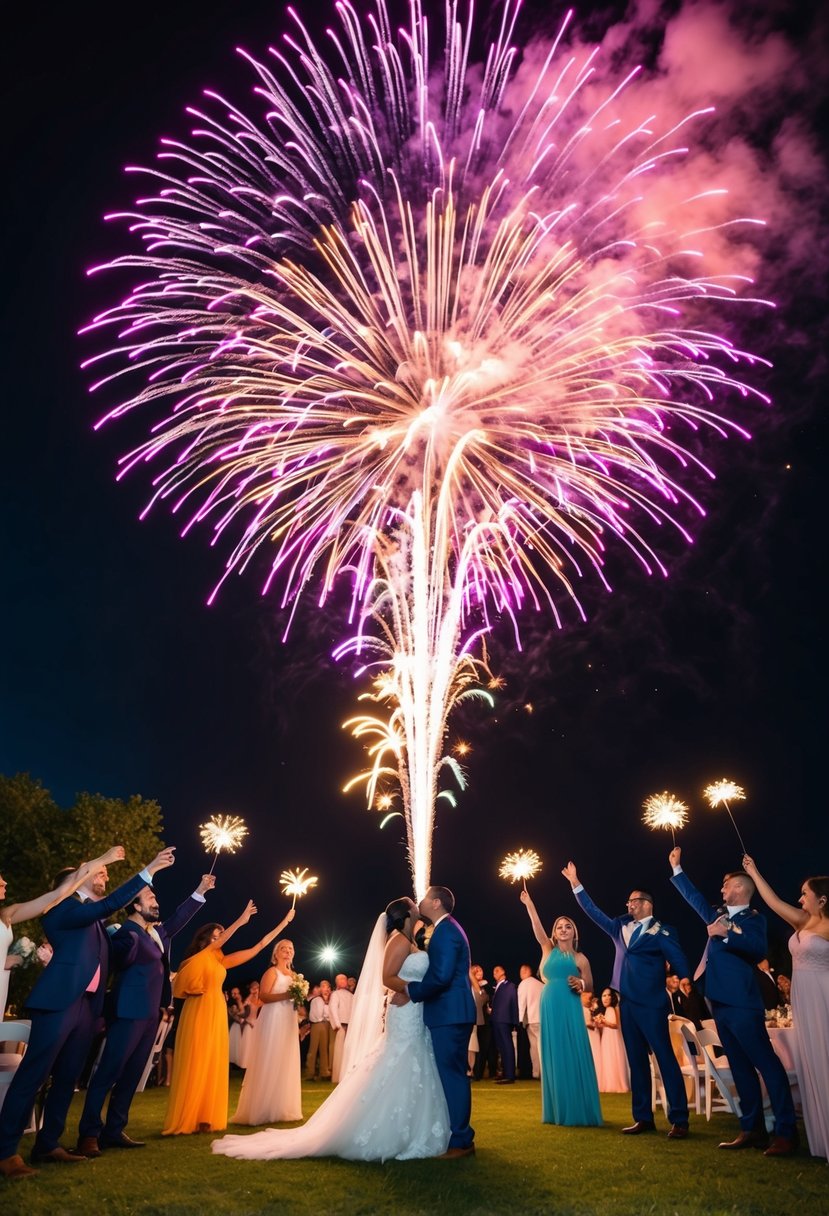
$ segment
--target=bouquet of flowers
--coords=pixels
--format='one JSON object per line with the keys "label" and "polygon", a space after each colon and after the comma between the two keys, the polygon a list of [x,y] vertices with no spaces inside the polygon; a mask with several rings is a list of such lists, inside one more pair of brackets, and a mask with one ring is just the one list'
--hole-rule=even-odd
{"label": "bouquet of flowers", "polygon": [[287,991],[290,998],[295,1008],[299,1008],[305,1004],[309,990],[309,983],[301,973],[293,973],[292,974],[292,981]]}
{"label": "bouquet of flowers", "polygon": [[11,946],[9,953],[19,956],[21,960],[21,966],[26,966],[33,962],[37,956],[37,948],[34,942],[26,936],[22,936]]}

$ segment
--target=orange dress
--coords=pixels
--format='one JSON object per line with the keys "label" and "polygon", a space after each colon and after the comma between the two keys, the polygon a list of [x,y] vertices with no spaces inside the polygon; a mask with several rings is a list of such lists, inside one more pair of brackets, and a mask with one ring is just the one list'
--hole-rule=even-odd
{"label": "orange dress", "polygon": [[175,1044],[172,1077],[163,1135],[196,1133],[205,1124],[214,1132],[226,1129],[228,1113],[229,1043],[226,1003],[222,992],[226,971],[222,951],[214,947],[208,947],[183,962],[175,978],[173,988],[174,996],[185,998]]}

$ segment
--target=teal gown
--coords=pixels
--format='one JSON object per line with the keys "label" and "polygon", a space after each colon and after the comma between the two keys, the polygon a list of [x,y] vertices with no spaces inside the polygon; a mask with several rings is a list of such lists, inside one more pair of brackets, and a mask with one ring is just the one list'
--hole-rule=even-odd
{"label": "teal gown", "polygon": [[542,965],[542,974],[545,984],[541,999],[540,1035],[542,1097],[542,1122],[568,1126],[601,1126],[602,1118],[596,1073],[580,1000],[567,983],[568,976],[579,975],[573,956],[554,948]]}

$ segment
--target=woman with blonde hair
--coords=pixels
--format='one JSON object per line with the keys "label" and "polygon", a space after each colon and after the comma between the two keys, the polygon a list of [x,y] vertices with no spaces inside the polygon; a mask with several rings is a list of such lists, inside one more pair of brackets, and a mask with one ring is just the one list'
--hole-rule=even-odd
{"label": "woman with blonde hair", "polygon": [[294,978],[293,966],[294,946],[290,940],[282,939],[276,943],[272,955],[272,965],[263,975],[259,988],[262,1009],[251,1035],[246,1071],[237,1108],[230,1122],[254,1126],[274,1122],[293,1122],[302,1120],[299,1030],[290,988]]}
{"label": "woman with blonde hair", "polygon": [[540,1046],[541,1050],[542,1122],[568,1126],[601,1126],[602,1120],[596,1072],[580,1000],[582,992],[594,989],[588,958],[578,951],[578,938],[575,924],[567,915],[557,918],[549,935],[545,932],[530,895],[523,890],[519,896],[527,909],[535,936],[542,950],[541,973],[545,986],[541,999]]}

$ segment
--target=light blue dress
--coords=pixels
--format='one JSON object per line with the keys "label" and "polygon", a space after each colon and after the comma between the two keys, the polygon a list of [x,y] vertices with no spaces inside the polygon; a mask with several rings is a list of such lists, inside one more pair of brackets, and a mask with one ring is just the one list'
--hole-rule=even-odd
{"label": "light blue dress", "polygon": [[580,1000],[567,983],[568,977],[578,975],[578,969],[573,956],[554,948],[543,963],[542,974],[545,984],[541,999],[540,1032],[542,1095],[542,1122],[567,1126],[601,1126],[602,1118],[596,1073]]}

